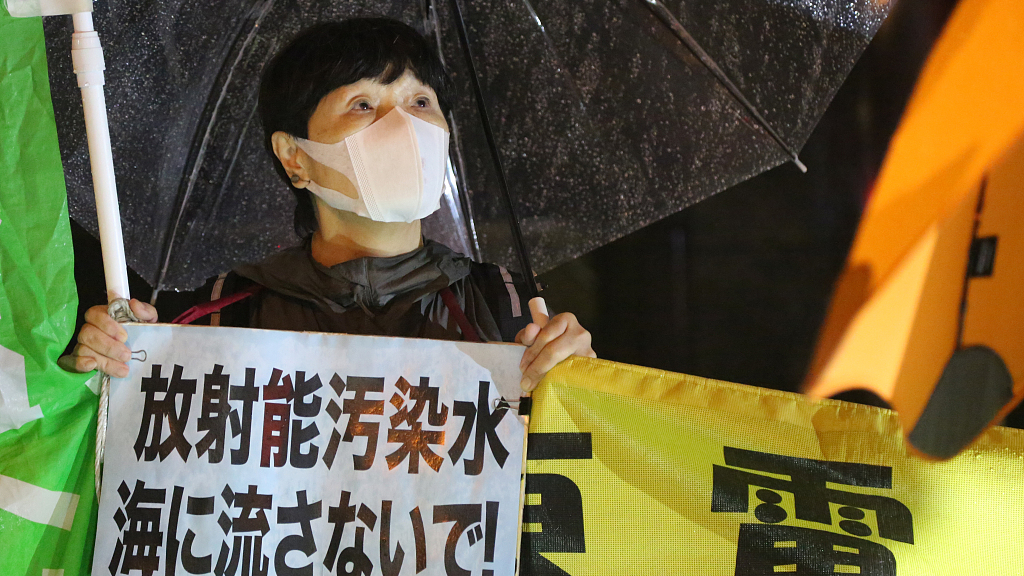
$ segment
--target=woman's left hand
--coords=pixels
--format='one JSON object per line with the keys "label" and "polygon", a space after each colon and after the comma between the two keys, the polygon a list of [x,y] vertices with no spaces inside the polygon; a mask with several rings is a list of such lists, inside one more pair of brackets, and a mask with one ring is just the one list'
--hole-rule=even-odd
{"label": "woman's left hand", "polygon": [[521,386],[524,392],[532,392],[547,373],[560,362],[574,355],[596,358],[596,354],[591,347],[591,334],[581,326],[577,318],[572,313],[563,313],[550,318],[543,326],[535,322],[528,325],[517,334],[515,341],[528,346],[519,365],[523,375]]}

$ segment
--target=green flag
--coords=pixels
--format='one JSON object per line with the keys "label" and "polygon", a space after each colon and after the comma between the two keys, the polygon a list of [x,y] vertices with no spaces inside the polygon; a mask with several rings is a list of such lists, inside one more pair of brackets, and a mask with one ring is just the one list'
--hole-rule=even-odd
{"label": "green flag", "polygon": [[0,575],[68,576],[89,574],[96,517],[93,464],[97,396],[90,387],[89,375],[66,374],[55,363],[74,332],[77,304],[67,200],[48,81],[42,18],[12,18],[5,8],[0,8]]}

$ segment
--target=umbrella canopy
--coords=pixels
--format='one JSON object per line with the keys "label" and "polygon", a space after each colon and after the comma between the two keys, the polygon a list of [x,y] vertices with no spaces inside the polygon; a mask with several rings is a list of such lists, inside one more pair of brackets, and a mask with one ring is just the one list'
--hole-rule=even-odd
{"label": "umbrella canopy", "polygon": [[1024,396],[1024,211],[1024,63],[1024,5],[1012,0],[963,0],[934,48],[889,151],[832,302],[808,383],[809,393],[825,397],[849,388],[867,388],[887,399],[898,412],[912,446],[936,457],[951,457]]}
{"label": "umbrella canopy", "polygon": [[[843,79],[888,12],[888,1],[776,0],[671,3],[669,8],[654,0],[598,0],[562,2],[460,1],[484,103],[491,117],[496,144],[536,271],[544,271],[792,158],[787,149],[799,150]],[[427,233],[485,260],[508,264],[515,261],[498,175],[482,128],[470,72],[450,3],[373,0],[339,3],[262,0],[208,2],[112,0],[96,7],[96,26],[105,36],[108,99],[129,264],[157,289],[194,287],[207,277],[296,241],[291,228],[292,194],[274,177],[254,112],[260,68],[294,33],[320,20],[384,14],[408,22],[433,38],[461,90],[454,109],[452,174],[459,184],[442,214],[427,224]],[[95,231],[82,125],[66,52],[67,24],[56,19],[46,22],[55,102],[73,217]]]}

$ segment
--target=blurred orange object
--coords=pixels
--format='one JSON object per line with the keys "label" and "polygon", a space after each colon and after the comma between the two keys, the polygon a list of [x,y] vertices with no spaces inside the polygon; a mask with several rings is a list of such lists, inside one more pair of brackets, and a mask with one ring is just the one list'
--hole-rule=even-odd
{"label": "blurred orange object", "polygon": [[961,0],[930,55],[886,157],[831,304],[805,388],[811,396],[827,397],[848,389],[869,389],[888,401],[898,413],[909,443],[920,452],[940,459],[955,455],[991,423],[996,423],[1024,397],[1024,2],[1017,0]]}

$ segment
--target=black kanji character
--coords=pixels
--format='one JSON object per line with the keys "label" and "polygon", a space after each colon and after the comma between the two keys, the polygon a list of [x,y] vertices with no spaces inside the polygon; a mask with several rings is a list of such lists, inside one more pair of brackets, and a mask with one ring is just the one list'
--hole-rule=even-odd
{"label": "black kanji character", "polygon": [[488,403],[490,382],[480,380],[477,403],[458,401],[454,402],[454,415],[464,417],[464,422],[458,437],[448,452],[454,465],[460,460],[475,426],[474,458],[463,460],[465,475],[479,475],[483,469],[485,446],[485,440],[498,466],[502,468],[509,454],[502,444],[497,434],[496,429],[508,410],[507,405],[499,406],[491,413]]}
{"label": "black kanji character", "polygon": [[[332,428],[331,435],[322,459],[329,470],[333,465],[342,437],[337,428]],[[334,391],[338,399],[341,399],[346,387],[345,382],[336,372],[330,380],[329,385]],[[340,404],[334,398],[327,405],[326,410],[336,425],[337,425],[343,412]]]}
{"label": "black kanji character", "polygon": [[[526,474],[526,495],[539,495],[539,503],[525,505],[523,509],[523,520],[524,530],[520,557],[524,573],[560,575],[568,574],[545,557],[541,553],[585,553],[585,528],[581,490],[570,478],[556,474]],[[593,458],[591,433],[530,433],[527,454],[527,460],[584,460]]]}
{"label": "black kanji character", "polygon": [[310,576],[313,572],[313,563],[297,568],[288,565],[286,559],[288,552],[295,551],[301,552],[309,558],[316,552],[316,546],[312,531],[312,521],[321,517],[321,502],[308,503],[306,490],[296,492],[296,507],[278,507],[277,525],[294,524],[300,524],[301,535],[290,535],[282,538],[275,552],[275,571],[280,576]]}
{"label": "black kanji character", "polygon": [[[431,408],[427,413],[427,424],[437,427],[442,426],[447,422],[448,407],[438,401],[439,388],[429,386],[429,378],[421,377],[419,386],[413,388],[403,376],[395,386],[413,402],[412,410],[407,407],[408,401],[402,396],[395,392],[390,401],[399,411],[390,417],[391,427],[388,432],[388,442],[402,445],[386,457],[389,469],[393,469],[409,456],[408,473],[418,473],[419,456],[434,470],[439,471],[444,459],[432,451],[430,445],[444,445],[444,431],[422,430],[423,424],[420,420],[425,408]],[[404,425],[404,429],[397,428]]]}
{"label": "black kanji character", "polygon": [[[145,393],[145,398],[142,421],[134,448],[137,458],[143,458],[147,461],[153,461],[158,455],[162,462],[174,449],[178,452],[183,461],[187,461],[192,445],[183,437],[188,420],[192,398],[196,391],[196,380],[182,378],[182,368],[179,364],[174,366],[170,383],[162,375],[162,365],[154,364],[150,376],[142,378],[141,391]],[[166,421],[169,432],[168,438],[162,440],[164,423]]]}
{"label": "black kanji character", "polygon": [[343,413],[350,415],[342,441],[351,442],[357,436],[367,437],[366,451],[361,455],[353,455],[354,466],[356,470],[369,470],[375,459],[380,423],[361,420],[361,416],[378,415],[383,415],[384,400],[367,399],[366,394],[370,392],[382,393],[384,388],[384,378],[359,377],[349,376],[347,388],[354,391],[355,396],[344,400],[343,407]]}
{"label": "black kanji character", "polygon": [[218,523],[226,536],[233,534],[233,546],[228,546],[227,542],[222,543],[215,569],[216,576],[234,576],[241,560],[242,566],[241,576],[266,576],[269,568],[269,558],[262,554],[262,542],[269,529],[266,513],[272,506],[272,495],[258,493],[256,485],[249,485],[246,493],[235,493],[226,485],[221,495],[228,506],[239,509],[237,517],[232,518],[222,511],[218,519]]}
{"label": "black kanji character", "polygon": [[[912,516],[908,508],[897,500],[884,496],[858,493],[829,488],[826,483],[863,487],[892,489],[892,468],[884,466],[797,458],[725,447],[724,451],[726,466],[713,465],[712,512],[747,512],[749,505],[749,486],[757,486],[768,489],[793,493],[796,519],[832,525],[830,502],[849,507],[876,511],[879,536],[892,540],[913,544]],[[779,515],[774,502],[766,502],[770,506],[762,508],[761,521],[770,521]],[[748,470],[788,476],[789,480],[747,471]]]}
{"label": "black kanji character", "polygon": [[406,407],[407,401],[397,394],[392,396],[391,402],[399,411],[390,417],[392,427],[397,427],[403,422],[410,424],[419,421],[425,409],[430,408],[427,412],[429,425],[437,427],[446,424],[449,407],[439,401],[439,388],[430,386],[428,377],[421,377],[419,386],[413,387],[404,377],[400,377],[395,386],[413,402],[413,406],[411,410]]}
{"label": "black kanji character", "polygon": [[[282,467],[287,461],[288,441],[291,407],[287,402],[292,397],[293,391],[290,375],[285,375],[282,381],[282,370],[274,368],[269,383],[263,387],[264,409],[264,418],[262,444],[261,467]],[[285,403],[270,402],[274,400],[285,400]]]}
{"label": "black kanji character", "polygon": [[320,396],[313,393],[323,387],[318,374],[307,380],[303,371],[296,371],[293,407],[294,418],[292,424],[290,451],[290,462],[293,467],[306,469],[311,468],[315,465],[319,454],[319,447],[315,444],[311,444],[308,451],[301,450],[304,444],[310,443],[318,437],[319,430],[315,421],[304,427],[301,418],[315,418],[319,416],[322,400]]}
{"label": "black kanji character", "polygon": [[223,366],[215,363],[213,372],[205,375],[200,414],[197,420],[197,432],[206,432],[195,446],[198,457],[209,451],[208,462],[213,463],[219,463],[223,457],[226,425],[230,409],[228,402],[229,396],[229,375],[223,373]]}
{"label": "black kanji character", "polygon": [[114,576],[120,567],[120,574],[129,574],[136,569],[146,576],[150,576],[159,569],[160,557],[159,550],[164,544],[164,533],[160,530],[163,506],[166,502],[166,489],[146,488],[144,481],[136,480],[134,491],[130,489],[123,480],[117,491],[124,506],[123,510],[119,507],[114,516],[115,522],[122,533],[116,542],[114,552],[108,567],[110,574]]}
{"label": "black kanji character", "polygon": [[177,538],[177,527],[180,514],[181,502],[184,488],[181,486],[174,486],[172,494],[170,514],[168,520],[166,553],[164,559],[165,569],[163,573],[166,576],[175,576],[177,565],[178,553],[181,543]]}
{"label": "black kanji character", "polygon": [[246,368],[245,386],[230,386],[230,400],[243,402],[240,418],[238,410],[231,411],[230,416],[232,435],[233,439],[240,436],[239,447],[231,449],[231,465],[239,465],[247,463],[249,455],[251,435],[252,414],[254,404],[259,401],[259,389],[255,384],[256,372],[254,368]]}

